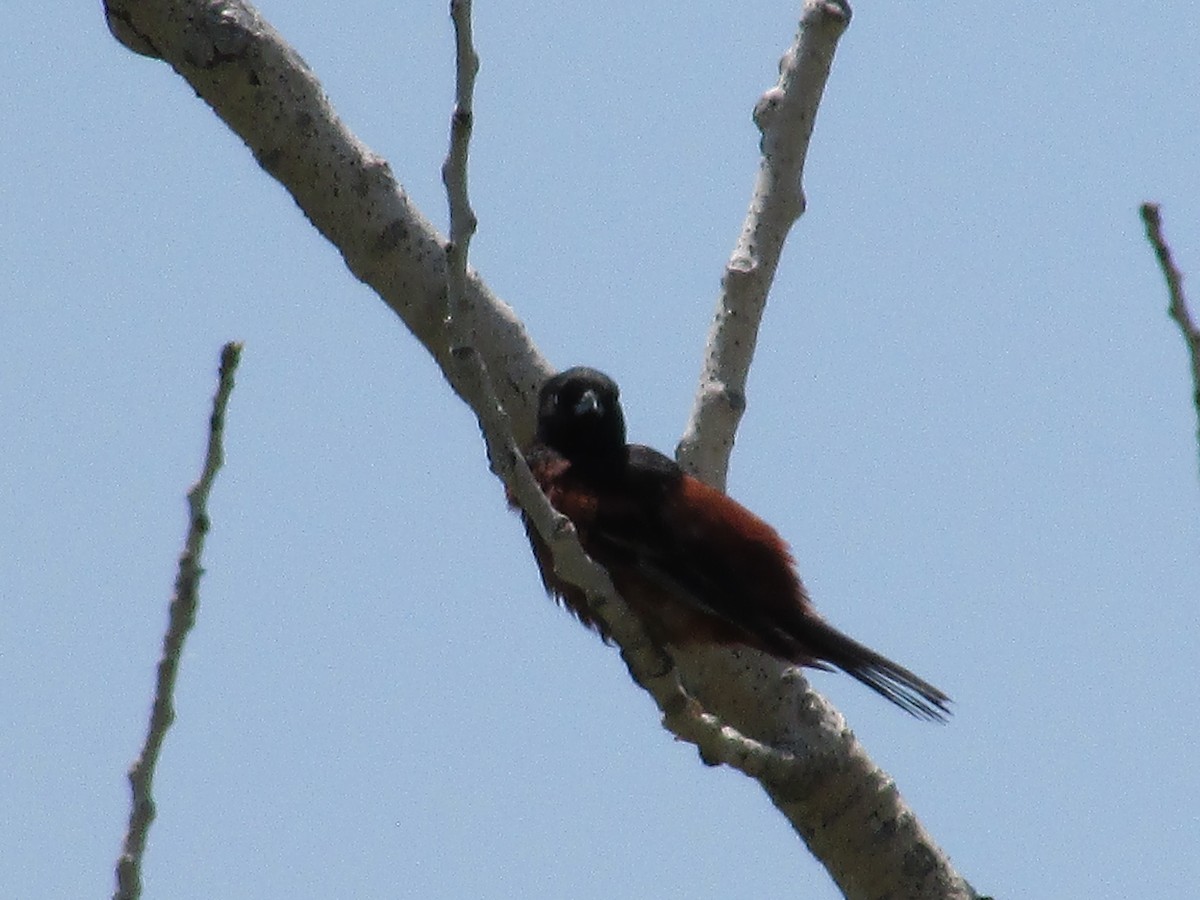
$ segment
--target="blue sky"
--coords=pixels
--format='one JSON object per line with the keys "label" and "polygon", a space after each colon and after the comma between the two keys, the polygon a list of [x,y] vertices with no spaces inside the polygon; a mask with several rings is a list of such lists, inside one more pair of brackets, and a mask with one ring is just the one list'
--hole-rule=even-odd
{"label": "blue sky", "polygon": [[[107,35],[99,9],[33,5],[3,58],[1,205],[0,404],[6,423],[0,501],[0,666],[8,714],[0,749],[8,814],[0,819],[0,887],[12,897],[105,896],[127,813],[126,769],[142,739],[158,648],[223,341],[247,344],[228,422],[227,465],[215,487],[199,618],[184,659],[146,866],[147,897],[836,897],[831,883],[750,781],[705,767],[665,733],[616,656],[548,602],[473,424],[420,347],[184,83],[164,65],[129,54]],[[945,728],[914,722],[843,675],[813,675],[969,880],[998,897],[1188,896],[1200,881],[1197,665],[1200,515],[1195,416],[1183,347],[1136,213],[1142,199],[1161,201],[1168,236],[1200,307],[1199,11],[1183,1],[1137,9],[1106,2],[1049,9],[990,4],[947,9],[861,3],[840,47],[815,131],[806,177],[809,211],[791,234],[766,317],[728,488],[789,538],[816,604],[833,622],[947,689],[957,713]],[[744,215],[758,156],[750,112],[795,28],[796,5],[654,7],[617,1],[604,9],[477,3],[478,85],[471,189],[480,224],[471,259],[556,365],[595,364],[620,380],[632,438],[670,451],[686,420],[720,274]],[[317,71],[340,114],[392,167],[419,206],[444,227],[440,176],[452,90],[452,39],[444,3],[322,5],[272,2],[260,8]]]}

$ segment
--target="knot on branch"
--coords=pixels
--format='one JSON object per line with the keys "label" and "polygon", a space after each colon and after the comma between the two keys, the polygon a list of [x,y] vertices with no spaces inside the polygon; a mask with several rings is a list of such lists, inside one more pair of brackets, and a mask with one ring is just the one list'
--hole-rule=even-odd
{"label": "knot on branch", "polygon": [[779,109],[787,97],[781,87],[775,86],[764,92],[755,105],[753,112],[753,120],[764,137],[771,129],[776,121]]}
{"label": "knot on branch", "polygon": [[132,13],[123,5],[106,0],[104,9],[106,22],[111,34],[128,49],[137,54],[161,60],[162,55],[150,38],[141,32],[134,22]]}
{"label": "knot on branch", "polygon": [[255,20],[251,11],[242,6],[213,4],[207,7],[193,30],[188,32],[183,52],[185,60],[198,68],[207,69],[220,64],[237,60],[243,56],[253,40]]}

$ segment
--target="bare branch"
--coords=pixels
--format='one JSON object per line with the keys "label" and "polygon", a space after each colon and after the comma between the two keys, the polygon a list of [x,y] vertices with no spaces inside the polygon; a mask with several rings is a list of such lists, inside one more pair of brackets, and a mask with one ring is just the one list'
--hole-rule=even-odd
{"label": "bare branch", "polygon": [[175,592],[170,603],[168,627],[164,638],[162,656],[158,665],[156,688],[147,735],[141,752],[128,773],[132,795],[130,818],[122,853],[117,863],[115,900],[136,900],[142,892],[141,869],[149,828],[156,814],[152,783],[165,735],[175,718],[173,694],[184,642],[194,623],[198,599],[198,583],[203,572],[201,559],[205,538],[210,526],[207,509],[208,498],[217,472],[223,463],[223,437],[225,416],[242,347],[240,343],[230,342],[222,350],[218,387],[213,404],[206,457],[200,480],[188,491],[189,526],[175,584]]}
{"label": "bare branch", "polygon": [[749,209],[731,259],[726,265],[693,411],[675,454],[684,469],[723,490],[736,431],[746,405],[746,380],[756,344],[761,318],[787,235],[806,206],[801,180],[813,126],[839,39],[849,24],[851,12],[846,0],[806,0],[796,38],[781,60],[779,82],[761,96],[754,110],[754,120],[760,131],[762,158]]}
{"label": "bare branch", "polygon": [[[1182,286],[1183,276],[1174,263],[1170,249],[1163,235],[1159,204],[1147,202],[1141,205],[1140,213],[1146,228],[1147,237],[1153,247],[1167,285],[1169,296],[1168,313],[1180,328],[1188,348],[1193,380],[1193,402],[1200,420],[1200,330],[1192,318]],[[1200,424],[1198,424],[1197,437],[1198,449],[1200,449]]]}
{"label": "bare branch", "polygon": [[471,24],[471,0],[451,0],[450,9],[456,37],[456,98],[451,120],[451,134],[448,154],[442,168],[442,178],[447,190],[450,220],[450,238],[446,248],[450,339],[452,346],[474,346],[474,330],[467,289],[467,264],[470,241],[477,227],[477,220],[469,201],[468,182],[469,144],[473,126],[473,92],[480,61],[474,49]]}
{"label": "bare branch", "polygon": [[[798,765],[767,771],[758,779],[773,803],[802,838],[848,898],[909,897],[969,899],[977,896],[903,799],[893,779],[872,761],[839,712],[824,698],[810,689],[802,670],[748,648],[729,649],[712,646],[675,651],[675,660],[686,690],[703,701],[705,710],[742,735],[770,747],[775,754],[795,756]],[[862,822],[888,822],[887,829],[862,829]]]}

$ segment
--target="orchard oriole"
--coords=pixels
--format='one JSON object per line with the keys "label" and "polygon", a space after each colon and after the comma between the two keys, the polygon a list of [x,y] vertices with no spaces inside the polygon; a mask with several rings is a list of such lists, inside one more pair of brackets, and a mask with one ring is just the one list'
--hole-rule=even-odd
{"label": "orchard oriole", "polygon": [[[588,555],[607,569],[614,585],[655,641],[671,647],[700,642],[747,645],[793,664],[827,669],[836,666],[918,718],[944,720],[949,713],[949,696],[916,675],[837,630],[817,614],[797,574],[788,546],[772,527],[726,495],[682,471],[674,461],[648,447],[628,443],[616,382],[597,370],[577,366],[550,378],[540,390],[536,439],[525,459],[552,506],[571,520]],[[582,590],[556,577],[549,548],[523,516],[545,587],[585,625],[606,637],[603,624],[590,611]]]}

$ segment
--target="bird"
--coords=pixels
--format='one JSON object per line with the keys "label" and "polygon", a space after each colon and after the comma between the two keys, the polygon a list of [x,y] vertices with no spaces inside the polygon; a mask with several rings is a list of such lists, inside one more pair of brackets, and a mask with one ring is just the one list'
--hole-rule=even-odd
{"label": "bird", "polygon": [[[828,670],[840,669],[917,718],[944,722],[950,714],[950,698],[932,684],[831,626],[816,611],[800,579],[788,545],[773,527],[719,490],[684,472],[674,460],[646,446],[626,443],[626,427],[617,384],[601,371],[583,366],[569,368],[547,379],[539,392],[536,433],[524,459],[552,507],[571,521],[586,553],[608,571],[614,586],[656,644],[670,648],[698,644],[747,645],[789,664]],[[546,591],[586,626],[609,641],[604,623],[591,611],[583,591],[556,575],[551,551],[510,492],[509,504],[521,514]]]}

